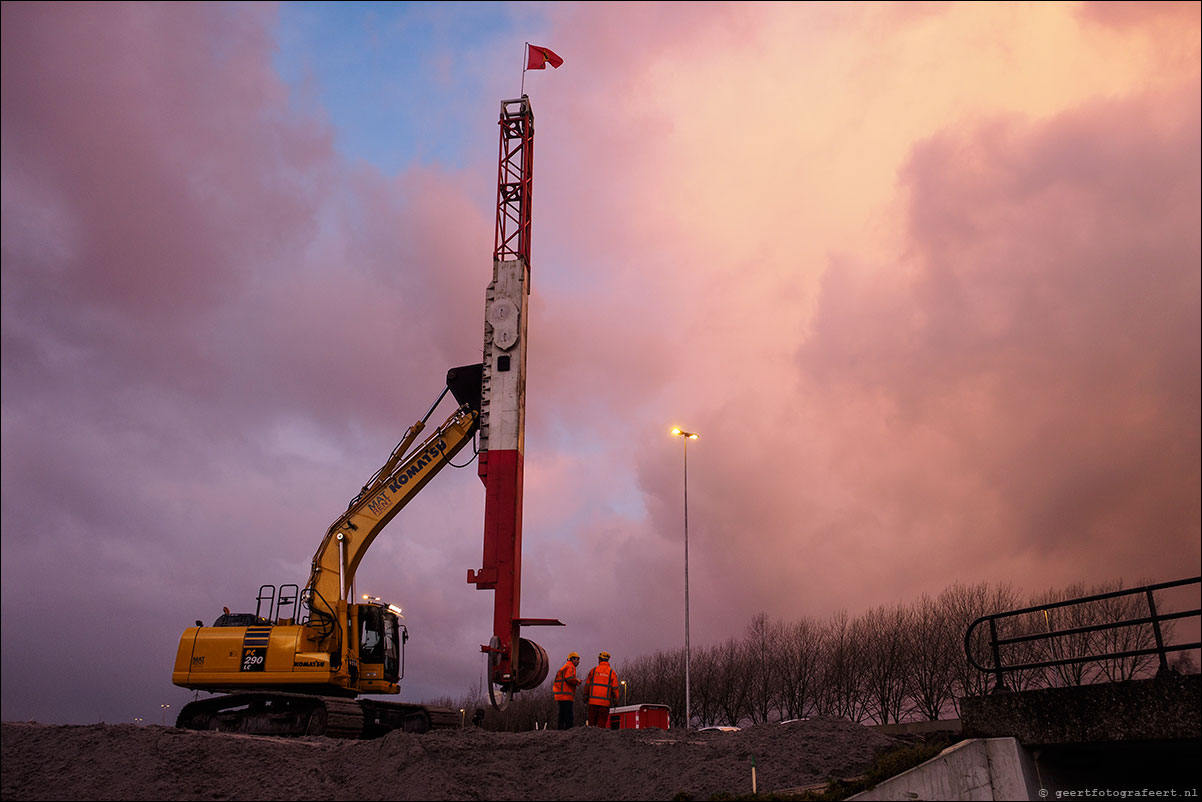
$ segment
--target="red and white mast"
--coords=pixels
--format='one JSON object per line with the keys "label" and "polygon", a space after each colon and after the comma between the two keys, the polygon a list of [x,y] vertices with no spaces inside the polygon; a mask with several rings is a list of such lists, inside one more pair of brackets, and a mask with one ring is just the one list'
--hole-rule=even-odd
{"label": "red and white mast", "polygon": [[490,697],[493,683],[509,694],[538,687],[546,677],[549,666],[546,653],[537,643],[519,637],[522,625],[563,625],[556,619],[523,619],[520,614],[521,552],[525,406],[534,122],[528,96],[519,99],[502,101],[499,119],[500,137],[493,277],[486,294],[482,393],[478,473],[486,488],[482,569],[468,572],[467,581],[482,590],[495,590],[494,633],[490,644],[481,648],[490,659]]}

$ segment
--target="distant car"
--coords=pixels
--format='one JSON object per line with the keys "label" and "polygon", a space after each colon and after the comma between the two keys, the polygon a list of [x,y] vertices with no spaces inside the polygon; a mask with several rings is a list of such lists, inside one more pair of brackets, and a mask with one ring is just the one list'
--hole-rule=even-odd
{"label": "distant car", "polygon": [[736,726],[708,726],[699,729],[699,732],[736,732],[740,730],[740,728]]}

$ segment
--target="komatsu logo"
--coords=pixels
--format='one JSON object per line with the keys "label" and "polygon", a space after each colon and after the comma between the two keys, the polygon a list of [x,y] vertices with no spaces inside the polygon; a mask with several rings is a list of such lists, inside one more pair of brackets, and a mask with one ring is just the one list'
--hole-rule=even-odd
{"label": "komatsu logo", "polygon": [[321,660],[294,660],[294,668],[299,667],[313,667],[318,668],[325,667],[326,663]]}
{"label": "komatsu logo", "polygon": [[382,491],[368,502],[367,506],[373,515],[381,516],[387,512],[394,502],[389,492],[394,494],[419,475],[429,465],[443,454],[447,447],[445,441],[440,439],[418,457],[401,473],[392,479],[386,490]]}
{"label": "komatsu logo", "polygon": [[412,479],[419,475],[425,468],[446,450],[446,444],[444,440],[439,440],[428,448],[422,455],[401,474],[394,478],[387,488],[395,494]]}

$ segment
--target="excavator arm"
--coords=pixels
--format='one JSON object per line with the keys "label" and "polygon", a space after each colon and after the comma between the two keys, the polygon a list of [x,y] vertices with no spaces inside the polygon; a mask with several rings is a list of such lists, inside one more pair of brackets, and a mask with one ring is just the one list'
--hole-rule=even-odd
{"label": "excavator arm", "polygon": [[[341,516],[329,527],[313,559],[308,582],[316,612],[322,606],[344,603],[362,558],[378,534],[463,447],[472,441],[479,419],[481,366],[477,364],[453,369],[448,372],[447,388],[423,418],[412,426],[381,469],[375,473]],[[449,390],[460,404],[445,422],[418,443],[427,421]]]}

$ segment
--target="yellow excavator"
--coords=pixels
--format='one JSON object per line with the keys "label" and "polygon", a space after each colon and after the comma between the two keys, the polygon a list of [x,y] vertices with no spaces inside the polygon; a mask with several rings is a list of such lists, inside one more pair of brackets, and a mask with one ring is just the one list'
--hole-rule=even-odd
{"label": "yellow excavator", "polygon": [[[181,636],[172,677],[174,685],[223,695],[193,701],[182,708],[176,724],[182,728],[274,735],[319,735],[348,738],[375,737],[397,729],[413,732],[461,725],[458,710],[357,698],[361,694],[397,694],[404,671],[404,646],[409,636],[399,608],[373,597],[350,600],[355,574],[369,546],[384,527],[473,438],[480,420],[482,364],[448,370],[447,386],[423,419],[412,426],[385,462],[327,530],[312,561],[311,573],[304,588],[294,584],[260,586],[255,614],[225,612],[209,627],[198,621]],[[459,405],[442,425],[418,443],[426,424],[449,390]]]}

